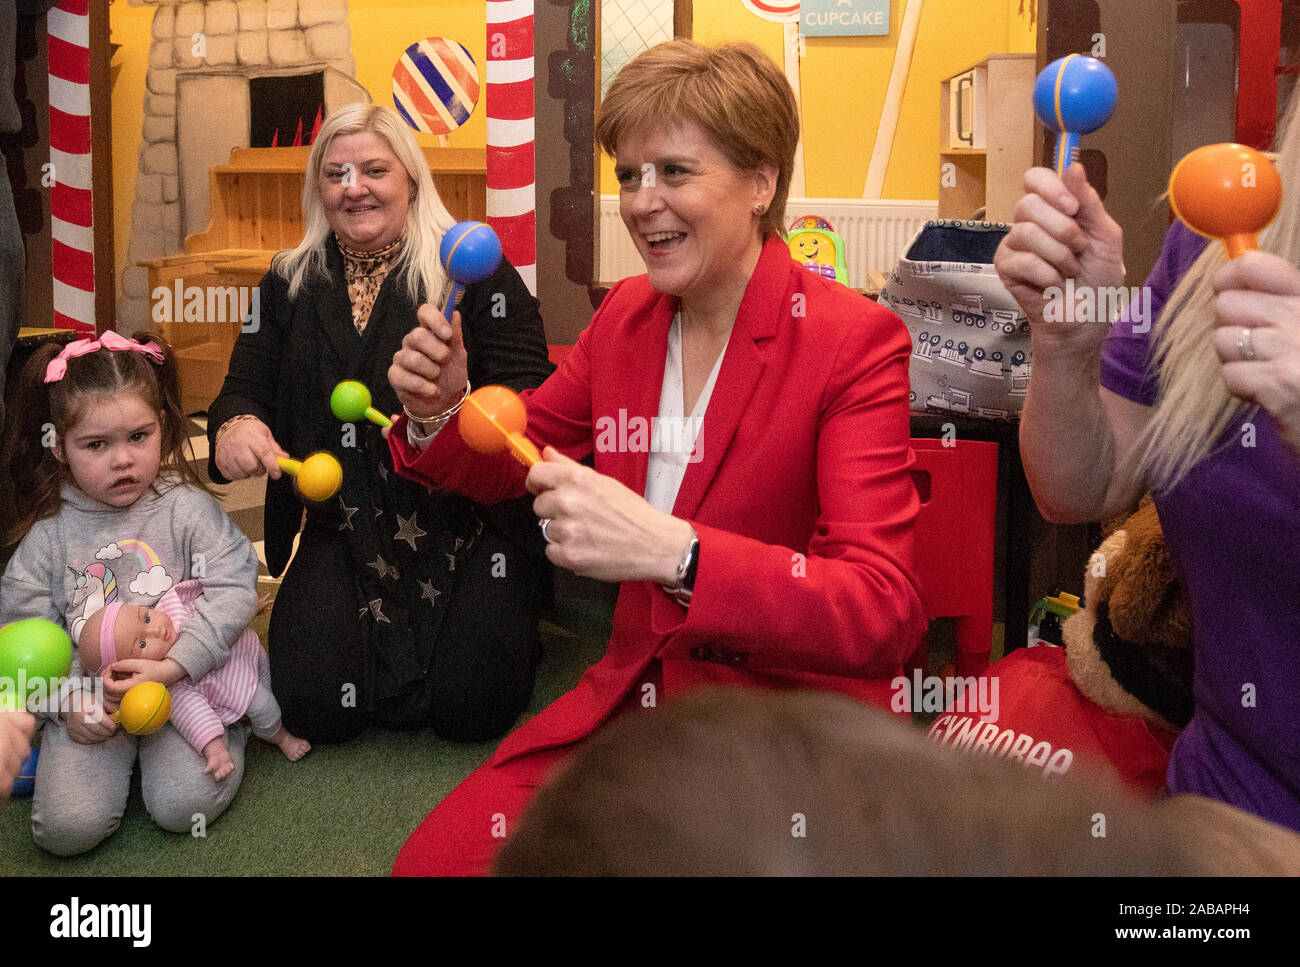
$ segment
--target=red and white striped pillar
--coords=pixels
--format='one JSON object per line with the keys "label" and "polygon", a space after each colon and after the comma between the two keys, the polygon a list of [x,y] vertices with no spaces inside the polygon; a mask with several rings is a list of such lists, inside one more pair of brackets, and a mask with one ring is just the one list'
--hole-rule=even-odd
{"label": "red and white striped pillar", "polygon": [[505,256],[516,268],[535,296],[537,275],[534,92],[534,0],[487,0],[486,151],[487,207],[488,222],[500,237]]}
{"label": "red and white striped pillar", "polygon": [[61,0],[47,16],[50,143],[53,183],[51,187],[53,296],[53,325],[90,332],[95,331],[95,297],[89,68],[89,0]]}

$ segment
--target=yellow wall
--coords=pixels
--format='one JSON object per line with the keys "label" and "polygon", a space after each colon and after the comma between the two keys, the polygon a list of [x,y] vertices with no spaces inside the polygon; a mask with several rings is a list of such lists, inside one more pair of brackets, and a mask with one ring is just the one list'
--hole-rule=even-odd
{"label": "yellow wall", "polygon": [[[907,0],[892,0],[889,37],[806,38],[800,76],[803,112],[806,189],[809,197],[861,197],[863,191]],[[1021,0],[925,0],[913,58],[883,189],[885,198],[937,199],[939,132],[939,81],[992,53],[1034,51],[1036,29],[1019,10]],[[759,19],[736,0],[694,0],[694,38],[704,43],[744,39],[758,44],[779,64],[783,64],[782,26]],[[617,189],[608,158],[602,160],[602,193],[614,193]]]}
{"label": "yellow wall", "polygon": [[[890,37],[807,38],[801,73],[807,194],[814,197],[861,197],[907,0],[893,0]],[[937,198],[938,81],[994,51],[1033,51],[1036,37],[1026,14],[1018,14],[1020,0],[926,0],[883,193],[886,198]],[[482,0],[379,0],[351,0],[349,21],[358,80],[378,103],[391,104],[391,70],[402,49],[419,38],[442,35],[464,43],[479,66],[480,84],[485,83],[485,8]],[[113,142],[115,237],[119,280],[126,257],[141,131],[150,28],[155,8],[116,3],[111,6],[112,41],[121,46],[114,59]],[[737,0],[694,0],[694,37],[707,44],[733,38],[753,41],[782,64],[782,26],[756,18]],[[485,143],[485,115],[480,104],[467,123],[449,137],[453,147],[482,147]],[[610,160],[602,158],[602,192],[616,193]],[[435,143],[433,137],[418,135],[422,143]]]}
{"label": "yellow wall", "polygon": [[[485,83],[486,19],[484,0],[437,0],[436,6],[427,0],[350,0],[349,22],[357,81],[369,91],[374,102],[392,106],[391,83],[392,68],[404,49],[412,43],[430,36],[446,36],[465,45],[479,69],[480,91]],[[117,263],[115,276],[119,281],[126,261],[142,124],[150,30],[155,8],[116,3],[110,8],[112,42],[121,46],[114,57],[113,110],[113,161],[115,240]],[[481,101],[466,123],[448,137],[452,147],[484,147],[486,128]],[[434,136],[416,134],[420,144],[438,144]]]}
{"label": "yellow wall", "polygon": [[110,8],[110,35],[112,43],[123,45],[112,58],[112,163],[114,219],[115,285],[120,296],[122,272],[126,264],[131,222],[131,211],[138,165],[138,150],[141,143],[147,59],[154,8],[132,6],[125,3],[114,3]]}

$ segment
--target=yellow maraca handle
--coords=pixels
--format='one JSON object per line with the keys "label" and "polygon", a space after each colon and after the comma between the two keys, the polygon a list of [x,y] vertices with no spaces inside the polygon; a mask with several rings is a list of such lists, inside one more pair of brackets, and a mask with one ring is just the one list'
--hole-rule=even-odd
{"label": "yellow maraca handle", "polygon": [[302,461],[297,460],[285,457],[278,457],[277,461],[281,468],[286,472],[292,475],[297,475],[301,469]]}
{"label": "yellow maraca handle", "polygon": [[389,428],[393,425],[392,420],[373,407],[367,407],[364,414],[367,419],[376,424],[385,428]]}
{"label": "yellow maraca handle", "polygon": [[506,435],[508,449],[512,456],[527,468],[543,461],[540,451],[531,441],[521,434],[516,433]]}

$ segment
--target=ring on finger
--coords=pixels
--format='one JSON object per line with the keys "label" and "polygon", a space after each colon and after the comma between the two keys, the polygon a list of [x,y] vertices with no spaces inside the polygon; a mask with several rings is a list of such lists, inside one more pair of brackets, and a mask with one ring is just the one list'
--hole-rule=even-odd
{"label": "ring on finger", "polygon": [[1253,347],[1252,340],[1252,329],[1243,326],[1241,335],[1237,342],[1237,348],[1241,361],[1252,361],[1256,359],[1256,353]]}
{"label": "ring on finger", "polygon": [[548,533],[548,525],[552,522],[552,518],[547,517],[539,519],[539,526],[544,540],[549,544],[553,542]]}

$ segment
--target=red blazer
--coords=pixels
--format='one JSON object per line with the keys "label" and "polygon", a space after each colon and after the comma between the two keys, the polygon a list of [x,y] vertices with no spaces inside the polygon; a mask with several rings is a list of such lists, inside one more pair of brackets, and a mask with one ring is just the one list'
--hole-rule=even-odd
{"label": "red blazer", "polygon": [[[500,743],[494,762],[587,737],[640,683],[650,661],[660,659],[666,696],[706,683],[836,690],[887,705],[890,680],[916,646],[925,621],[913,567],[913,523],[920,504],[909,473],[908,333],[898,316],[846,288],[797,266],[780,240],[767,240],[741,304],[697,442],[700,459],[686,470],[672,513],[692,523],[701,541],[693,601],[686,610],[653,582],[623,582],[606,655],[585,672],[577,686]],[[675,297],[654,291],[644,274],[615,284],[561,367],[536,390],[525,391],[529,436],[580,460],[594,453],[595,469],[644,494],[649,453],[618,446],[618,425],[657,416]],[[408,446],[404,417],[389,436],[395,465],[403,475],[489,503],[525,493],[525,469],[509,456],[484,457],[466,448],[452,421],[421,454]]]}

